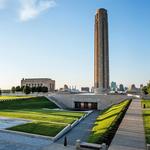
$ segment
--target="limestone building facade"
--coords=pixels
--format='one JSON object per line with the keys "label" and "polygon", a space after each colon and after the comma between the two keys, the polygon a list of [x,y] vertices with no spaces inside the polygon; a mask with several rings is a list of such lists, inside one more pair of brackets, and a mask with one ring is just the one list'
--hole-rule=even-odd
{"label": "limestone building facade", "polygon": [[24,79],[24,77],[21,81],[21,86],[28,86],[32,88],[33,87],[41,87],[39,86],[43,87],[43,86],[47,87],[49,92],[53,92],[55,89],[55,80],[54,80],[47,78],[30,78]]}
{"label": "limestone building facade", "polygon": [[109,52],[108,35],[108,19],[107,10],[102,8],[103,9],[98,9],[95,16],[94,41],[94,86],[95,92],[96,94],[100,94],[108,91],[109,87]]}

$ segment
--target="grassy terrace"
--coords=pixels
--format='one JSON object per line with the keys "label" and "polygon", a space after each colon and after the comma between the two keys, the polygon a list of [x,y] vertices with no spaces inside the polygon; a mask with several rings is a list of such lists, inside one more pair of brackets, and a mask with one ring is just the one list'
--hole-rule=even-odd
{"label": "grassy terrace", "polygon": [[0,101],[7,100],[12,100],[21,99],[25,99],[32,98],[32,96],[0,96]]}
{"label": "grassy terrace", "polygon": [[33,109],[48,108],[52,109],[55,108],[59,108],[53,103],[52,103],[44,97],[27,97],[29,96],[25,97],[26,96],[22,97],[19,97],[21,96],[15,97],[11,96],[9,100],[9,97],[7,96],[0,96],[0,110],[5,109]]}
{"label": "grassy terrace", "polygon": [[142,100],[142,108],[145,104],[145,109],[143,109],[144,124],[145,130],[146,139],[146,143],[149,143],[150,145],[150,100]]}
{"label": "grassy terrace", "polygon": [[90,136],[87,142],[100,144],[105,143],[108,145],[109,145],[119,125],[125,113],[127,108],[128,108],[130,101],[131,100],[126,100],[126,101],[119,103],[121,104],[114,105],[108,109],[102,112],[97,119],[93,128]]}
{"label": "grassy terrace", "polygon": [[13,130],[18,131],[30,133],[43,135],[50,136],[54,136],[58,133],[65,127],[69,124],[73,123],[76,119],[80,118],[85,113],[79,112],[64,111],[54,110],[54,109],[58,107],[53,103],[43,97],[19,97],[21,98],[15,97],[16,98],[9,97],[5,100],[6,97],[1,96],[0,107],[0,116],[7,117],[15,118],[19,118],[31,120],[31,122],[23,125],[19,125],[14,127],[9,128],[9,130]]}

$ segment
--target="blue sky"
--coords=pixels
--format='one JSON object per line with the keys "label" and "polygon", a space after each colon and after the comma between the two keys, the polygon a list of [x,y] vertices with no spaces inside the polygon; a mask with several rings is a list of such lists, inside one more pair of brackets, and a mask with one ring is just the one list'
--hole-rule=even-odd
{"label": "blue sky", "polygon": [[105,8],[108,10],[109,20],[109,33],[110,67],[110,81],[115,81],[119,84],[122,83],[128,86],[134,82],[137,86],[142,83],[146,84],[150,80],[149,76],[150,72],[149,65],[150,67],[150,37],[150,0],[70,0],[0,0],[0,70],[1,68],[0,77],[0,88],[10,88],[14,85],[19,85],[22,78],[35,77],[49,77],[56,80],[57,89],[65,84],[77,86],[78,88],[82,86],[93,86],[94,40],[94,16],[97,8]]}

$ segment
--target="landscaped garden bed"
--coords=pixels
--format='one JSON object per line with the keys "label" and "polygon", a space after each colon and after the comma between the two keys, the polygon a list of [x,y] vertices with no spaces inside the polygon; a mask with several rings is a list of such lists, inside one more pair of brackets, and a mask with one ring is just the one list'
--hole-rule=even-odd
{"label": "landscaped garden bed", "polygon": [[142,100],[143,115],[144,122],[145,132],[146,139],[146,143],[150,144],[150,100]]}
{"label": "landscaped garden bed", "polygon": [[113,137],[118,128],[120,123],[123,118],[126,111],[131,101],[132,100],[127,100],[115,105],[114,105],[100,113],[100,114],[96,121],[94,125],[90,136],[88,140],[89,143],[95,143],[99,144],[106,143],[108,146],[113,138]]}
{"label": "landscaped garden bed", "polygon": [[12,98],[6,100],[0,101],[0,116],[2,117],[17,118],[29,120],[32,121],[25,124],[20,125],[8,128],[7,130],[12,130],[16,131],[29,133],[34,134],[38,134],[46,136],[51,136],[51,137],[55,136],[69,124],[71,124],[81,117],[86,113],[82,112],[78,112],[61,110],[56,110],[54,109],[58,108],[55,104],[51,102],[44,97],[28,97],[30,98],[10,99]]}

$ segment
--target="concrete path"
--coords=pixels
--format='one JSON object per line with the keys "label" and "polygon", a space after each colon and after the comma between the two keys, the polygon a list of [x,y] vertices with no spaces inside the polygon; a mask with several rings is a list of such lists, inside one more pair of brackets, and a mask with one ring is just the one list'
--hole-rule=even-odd
{"label": "concrete path", "polygon": [[67,137],[68,145],[75,145],[77,139],[80,139],[82,141],[87,141],[87,139],[93,126],[93,124],[98,116],[100,112],[99,111],[95,111],[83,120],[76,126],[70,131],[56,142],[56,143],[61,144],[65,143],[64,142],[64,138],[65,136]]}
{"label": "concrete path", "polygon": [[76,147],[74,146],[70,146],[72,145],[65,146],[61,144],[55,143],[52,144],[46,148],[41,149],[44,150],[76,150]]}
{"label": "concrete path", "polygon": [[118,130],[109,148],[109,150],[144,150],[146,149],[145,142],[145,136],[143,122],[142,111],[141,104],[141,100],[137,99],[134,99],[131,103],[121,124],[120,125]]}
{"label": "concrete path", "polygon": [[0,132],[0,150],[40,150],[44,148],[49,147],[52,143],[52,141],[47,139],[38,138],[34,138],[27,136],[18,134],[14,134],[10,133]]}

